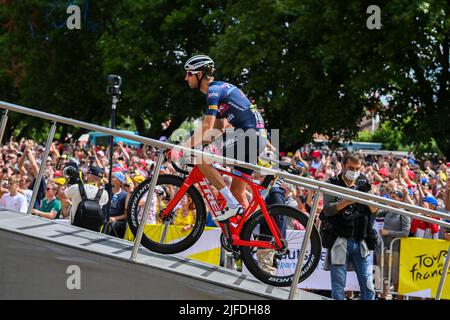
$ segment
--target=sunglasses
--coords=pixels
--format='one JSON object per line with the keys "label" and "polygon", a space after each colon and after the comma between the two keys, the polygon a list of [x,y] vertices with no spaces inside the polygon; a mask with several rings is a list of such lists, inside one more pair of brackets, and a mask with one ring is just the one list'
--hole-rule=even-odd
{"label": "sunglasses", "polygon": [[53,190],[55,189],[52,188],[46,188],[46,191]]}
{"label": "sunglasses", "polygon": [[197,74],[201,71],[187,71],[186,75],[188,76],[186,77],[192,77],[192,76]]}

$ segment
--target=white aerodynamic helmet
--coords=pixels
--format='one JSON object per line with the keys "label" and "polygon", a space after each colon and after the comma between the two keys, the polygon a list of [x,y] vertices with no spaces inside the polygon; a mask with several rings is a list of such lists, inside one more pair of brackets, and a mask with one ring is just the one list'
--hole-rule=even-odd
{"label": "white aerodynamic helmet", "polygon": [[207,72],[207,73],[212,75],[214,71],[214,62],[209,56],[203,55],[195,55],[187,60],[184,66],[185,70],[188,71],[202,71]]}

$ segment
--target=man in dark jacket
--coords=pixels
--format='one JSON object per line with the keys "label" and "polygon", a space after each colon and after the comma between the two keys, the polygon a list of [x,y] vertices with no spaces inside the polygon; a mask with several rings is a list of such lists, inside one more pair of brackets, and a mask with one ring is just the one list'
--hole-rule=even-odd
{"label": "man in dark jacket", "polygon": [[[323,245],[328,248],[327,261],[331,272],[332,298],[338,300],[345,300],[344,290],[346,281],[348,262],[350,261],[357,275],[361,293],[361,300],[373,300],[375,296],[374,287],[372,277],[372,262],[370,258],[369,251],[374,249],[376,242],[376,232],[373,230],[370,217],[371,213],[375,213],[377,209],[348,200],[337,197],[324,194],[324,205],[323,212],[325,217],[323,223],[330,226],[331,235],[329,240]],[[349,154],[343,158],[343,172],[336,177],[330,178],[327,182],[340,186],[364,192],[369,192],[371,187],[366,177],[360,173],[362,162],[359,156],[353,154]]]}

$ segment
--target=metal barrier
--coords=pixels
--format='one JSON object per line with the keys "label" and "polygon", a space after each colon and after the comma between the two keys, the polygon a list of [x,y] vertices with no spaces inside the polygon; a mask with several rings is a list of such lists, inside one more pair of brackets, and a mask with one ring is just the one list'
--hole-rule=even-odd
{"label": "metal barrier", "polygon": [[[381,241],[381,245],[380,250],[381,254],[380,263],[380,292],[383,293],[384,283],[384,243],[385,242]],[[375,252],[374,250],[373,256],[375,257]]]}
{"label": "metal barrier", "polygon": [[[390,290],[391,284],[391,280],[393,264],[392,262],[393,258],[392,256],[394,243],[397,241],[401,242],[399,241],[403,238],[394,238],[391,242],[388,253],[388,278],[387,282],[388,288],[387,294],[390,294],[391,292]],[[397,292],[393,292],[391,293],[397,294],[399,293]],[[383,253],[383,259],[384,257],[384,251]]]}
{"label": "metal barrier", "polygon": [[[144,137],[133,135],[113,129],[51,114],[9,103],[0,100],[0,108],[7,110],[2,117],[0,128],[0,138],[2,138],[6,127],[8,110],[48,120],[53,122],[44,153],[48,155],[51,143],[57,124],[61,123],[124,138],[162,149],[161,151],[168,149],[176,148],[194,156],[201,157],[207,161],[229,165],[235,165],[254,170],[264,175],[272,175],[286,178],[287,182],[317,191],[313,207],[308,220],[306,235],[303,241],[294,278],[298,281],[306,252],[306,248],[314,223],[319,193],[321,192],[375,207],[415,218],[423,221],[435,223],[450,229],[450,223],[433,219],[419,214],[429,214],[450,219],[450,215],[381,197],[307,178],[281,171],[262,167],[237,160],[223,157],[193,149],[186,148]],[[144,229],[142,222],[138,230],[130,259],[135,261]],[[154,171],[151,185],[149,195],[153,193],[153,189],[160,171],[160,165],[157,165]],[[293,281],[288,299],[293,299],[297,290],[297,282]],[[46,161],[42,161],[40,165],[39,176],[43,175]],[[39,184],[36,184],[32,194],[35,199],[37,191]],[[146,221],[148,214],[147,210],[145,210],[141,221]],[[146,201],[145,208],[149,208],[151,203],[150,196]],[[163,161],[162,151],[158,158],[158,164]],[[29,213],[32,208],[30,202]],[[445,281],[444,275],[441,282]]]}

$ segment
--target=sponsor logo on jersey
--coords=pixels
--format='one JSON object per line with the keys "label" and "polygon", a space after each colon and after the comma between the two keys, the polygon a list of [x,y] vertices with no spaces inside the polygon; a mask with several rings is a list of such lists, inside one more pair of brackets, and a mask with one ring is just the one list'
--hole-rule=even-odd
{"label": "sponsor logo on jersey", "polygon": [[236,104],[231,101],[228,101],[228,104],[234,108],[240,111],[244,111],[248,109],[244,107],[242,107]]}
{"label": "sponsor logo on jersey", "polygon": [[218,109],[220,114],[223,115],[230,107],[229,105],[225,103],[221,103]]}

